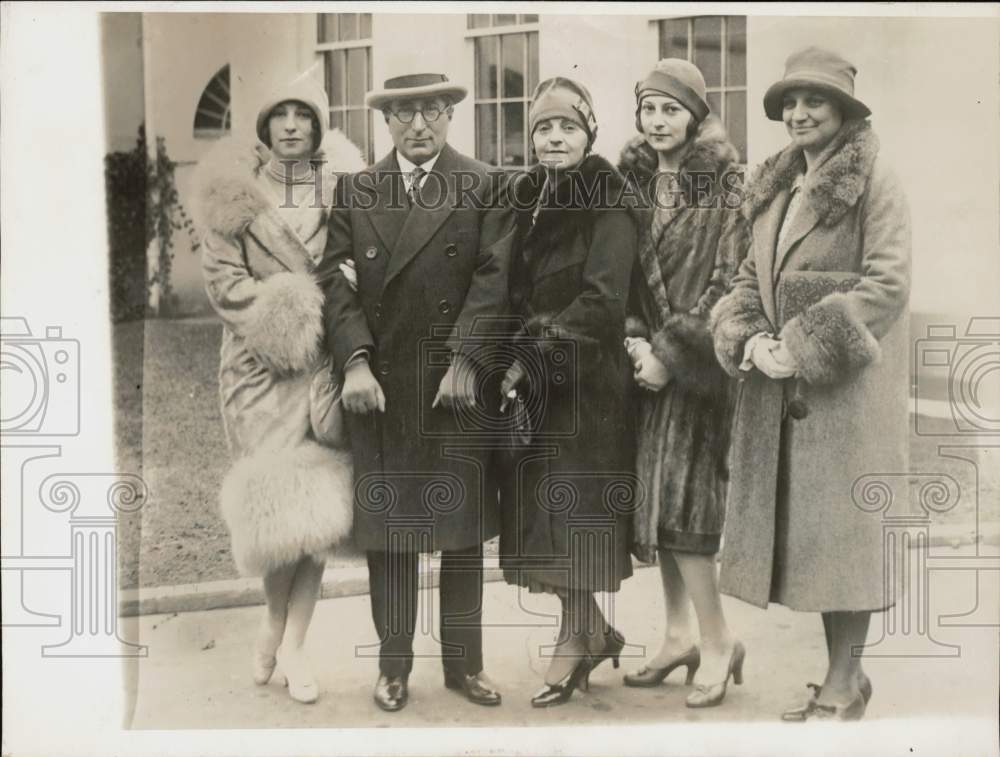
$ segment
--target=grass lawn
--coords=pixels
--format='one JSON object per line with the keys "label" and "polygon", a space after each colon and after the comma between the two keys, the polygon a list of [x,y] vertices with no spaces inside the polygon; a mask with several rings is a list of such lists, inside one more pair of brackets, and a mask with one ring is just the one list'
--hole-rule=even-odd
{"label": "grass lawn", "polygon": [[[218,352],[222,327],[215,317],[178,320],[154,320],[120,323],[114,327],[117,470],[142,475],[150,489],[150,500],[139,512],[121,517],[118,540],[121,587],[128,588],[198,582],[236,577],[227,531],[218,514],[217,497],[220,483],[229,463],[219,407],[217,386]],[[971,465],[939,455],[938,445],[955,442],[913,435],[910,440],[911,472],[948,473],[959,482],[963,493],[957,505],[948,512],[933,515],[933,522],[974,527],[976,479]],[[994,523],[1000,518],[996,478],[988,477],[980,485],[980,521]],[[361,557],[344,555],[343,563],[361,564]]]}

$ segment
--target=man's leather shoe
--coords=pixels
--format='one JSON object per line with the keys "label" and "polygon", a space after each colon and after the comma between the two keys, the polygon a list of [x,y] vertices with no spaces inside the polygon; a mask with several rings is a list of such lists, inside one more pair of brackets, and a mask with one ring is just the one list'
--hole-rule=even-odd
{"label": "man's leather shoe", "polygon": [[408,683],[406,677],[388,676],[381,674],[378,679],[373,694],[374,701],[382,710],[391,712],[400,710],[406,705],[408,698]]}
{"label": "man's leather shoe", "polygon": [[492,706],[501,704],[501,695],[481,672],[473,675],[467,675],[445,672],[445,687],[459,691],[471,702],[479,705]]}

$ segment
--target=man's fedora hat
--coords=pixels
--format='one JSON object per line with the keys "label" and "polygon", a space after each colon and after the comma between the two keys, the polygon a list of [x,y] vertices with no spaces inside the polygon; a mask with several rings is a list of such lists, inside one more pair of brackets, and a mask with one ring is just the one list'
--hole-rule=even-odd
{"label": "man's fedora hat", "polygon": [[787,60],[783,78],[769,87],[764,97],[764,111],[770,120],[782,121],[783,95],[791,89],[800,88],[819,90],[835,99],[843,109],[845,118],[865,118],[871,114],[870,108],[854,96],[854,80],[857,70],[855,66],[834,52],[816,47],[811,47],[794,52]]}
{"label": "man's fedora hat", "polygon": [[380,111],[394,100],[443,96],[448,98],[452,104],[458,103],[467,96],[468,90],[463,86],[449,82],[446,75],[433,73],[422,73],[396,77],[385,80],[383,88],[368,93],[366,97],[367,106]]}

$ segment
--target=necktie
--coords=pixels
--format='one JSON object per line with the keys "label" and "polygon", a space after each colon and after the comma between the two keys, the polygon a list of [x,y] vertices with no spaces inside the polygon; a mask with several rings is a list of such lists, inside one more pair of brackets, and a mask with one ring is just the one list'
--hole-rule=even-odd
{"label": "necktie", "polygon": [[416,199],[419,195],[421,182],[426,173],[426,171],[419,166],[416,166],[410,175],[410,182],[407,194],[410,202],[411,207],[416,203]]}

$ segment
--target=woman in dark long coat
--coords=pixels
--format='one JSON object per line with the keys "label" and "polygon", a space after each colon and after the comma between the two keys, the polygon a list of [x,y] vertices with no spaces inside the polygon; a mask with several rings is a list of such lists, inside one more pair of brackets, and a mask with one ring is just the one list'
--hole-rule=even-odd
{"label": "woman in dark long coat", "polygon": [[535,427],[532,443],[521,451],[504,476],[501,557],[508,582],[560,596],[563,614],[560,638],[545,677],[546,685],[531,701],[535,707],[564,703],[595,666],[609,657],[616,664],[625,639],[605,621],[592,593],[615,592],[632,571],[629,553],[629,510],[636,495],[628,398],[631,369],[622,347],[629,283],[636,251],[637,231],[632,212],[616,205],[625,183],[610,162],[590,152],[597,128],[588,91],[578,83],[559,77],[540,83],[528,114],[533,144],[540,164],[514,181],[511,191],[518,214],[518,239],[510,282],[512,311],[524,321],[523,337],[513,346],[514,361],[501,387],[507,398],[516,389]]}
{"label": "woman in dark long coat", "polygon": [[763,163],[752,180],[743,208],[752,225],[753,248],[734,281],[733,291],[718,303],[712,315],[716,353],[727,372],[742,379],[733,435],[731,506],[726,525],[721,590],[764,608],[770,600],[796,610],[822,613],[829,656],[826,678],[807,702],[784,713],[785,720],[825,717],[855,719],[862,717],[873,690],[856,653],[865,642],[871,614],[894,604],[892,577],[883,575],[883,528],[879,516],[865,510],[865,487],[884,474],[906,471],[908,422],[907,305],[910,283],[910,226],[905,194],[879,154],[879,142],[866,118],[871,111],[853,95],[856,68],[835,53],[812,47],[789,56],[784,77],[767,91],[763,102],[768,119],[784,121],[792,144]]}
{"label": "woman in dark long coat", "polygon": [[[739,174],[734,170],[739,157],[717,118],[709,112],[702,73],[686,60],[664,59],[636,86],[637,126],[642,133],[624,148],[619,169],[639,187],[648,207],[641,241],[633,307],[627,326],[629,352],[635,363],[639,403],[637,472],[646,496],[635,514],[634,552],[645,562],[659,561],[666,609],[666,631],[660,652],[640,669],[625,676],[626,686],[658,686],[675,667],[686,666],[688,684],[698,671],[699,686],[686,700],[690,708],[721,704],[731,672],[738,683],[742,677],[743,645],[730,633],[722,608],[715,565],[725,515],[733,384],[715,361],[708,313],[727,289],[749,247],[749,233],[740,211]],[[694,604],[701,639],[695,634],[688,607]]]}

